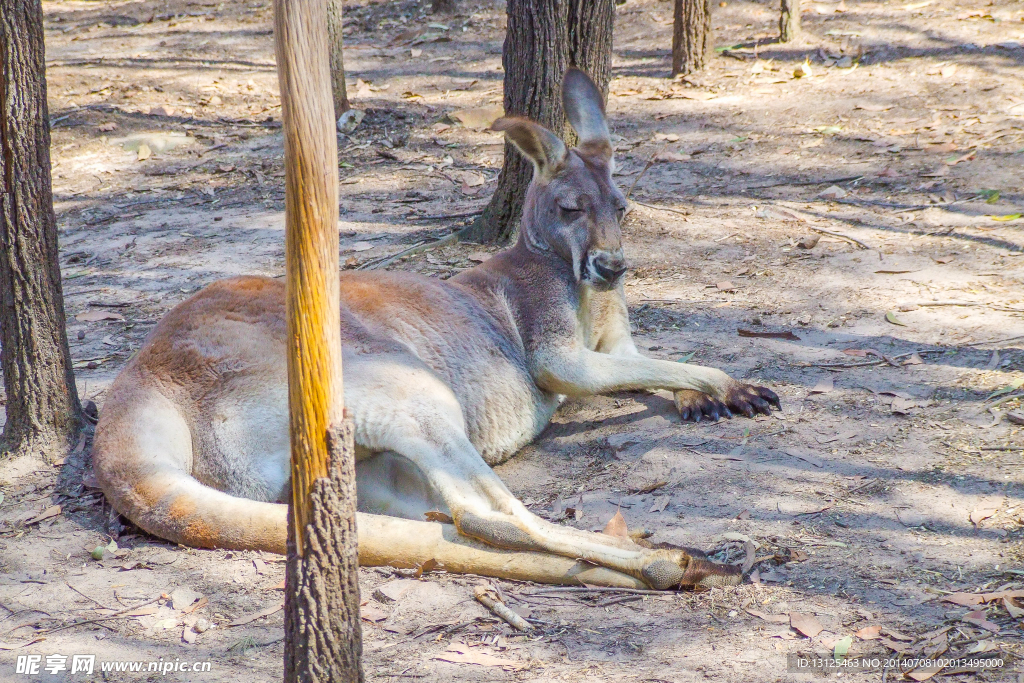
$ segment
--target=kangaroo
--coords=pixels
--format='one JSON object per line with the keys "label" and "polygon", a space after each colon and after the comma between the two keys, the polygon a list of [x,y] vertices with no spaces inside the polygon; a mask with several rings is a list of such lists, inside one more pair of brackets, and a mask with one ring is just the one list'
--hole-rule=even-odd
{"label": "kangaroo", "polygon": [[[770,389],[739,382],[717,369],[643,357],[631,338],[622,279],[626,271],[620,224],[628,204],[612,179],[612,150],[601,92],[584,72],[570,68],[562,82],[565,111],[581,142],[572,150],[541,124],[509,116],[493,124],[535,165],[516,245],[446,281],[400,272],[351,272],[341,274],[344,401],[355,428],[360,562],[367,565],[422,561],[424,552],[451,570],[548,581],[568,581],[589,566],[608,570],[596,580],[665,589],[682,585],[737,583],[741,577],[735,568],[716,565],[685,549],[643,547],[628,540],[551,523],[526,510],[491,469],[536,437],[565,398],[644,388],[672,390],[681,417],[693,420],[769,413],[780,401]],[[93,453],[96,476],[113,507],[146,531],[189,546],[285,552],[289,461],[284,284],[265,277],[238,277],[213,283],[170,311],[113,383],[97,426]],[[422,522],[431,510],[451,517],[453,526]],[[535,569],[550,560],[554,571]]]}

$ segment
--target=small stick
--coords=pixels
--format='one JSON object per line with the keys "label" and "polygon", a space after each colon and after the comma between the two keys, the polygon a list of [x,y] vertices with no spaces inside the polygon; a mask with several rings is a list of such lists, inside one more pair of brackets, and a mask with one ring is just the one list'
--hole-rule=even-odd
{"label": "small stick", "polygon": [[691,216],[692,212],[661,206],[649,204],[635,200],[631,200],[633,204],[643,206],[647,208],[674,213],[685,216]]}
{"label": "small stick", "polygon": [[359,266],[356,270],[372,270],[384,268],[404,257],[447,245],[456,243],[458,240],[458,230],[441,239],[421,244],[405,250],[383,260],[375,263]]}
{"label": "small stick", "polygon": [[871,249],[868,245],[856,239],[840,233],[838,233],[823,229],[814,227],[809,227],[810,230],[826,235],[845,240],[860,246],[864,249]]}
{"label": "small stick", "polygon": [[64,630],[75,627],[108,620],[118,618],[126,613],[145,606],[152,604],[165,597],[163,593],[155,598],[122,610],[112,615],[77,622],[39,632],[36,635],[48,634]]}
{"label": "small stick", "polygon": [[566,586],[541,589],[527,595],[540,595],[564,592],[574,592],[578,593],[593,592],[601,593],[606,592],[611,592],[626,593],[642,595],[665,595],[670,593],[662,590],[638,589],[606,587],[572,587]]}
{"label": "small stick", "polygon": [[617,604],[639,601],[643,599],[643,596],[633,595],[627,595],[623,596],[617,597],[595,605],[597,607],[605,607]]}
{"label": "small stick", "polygon": [[81,591],[66,581],[65,584],[75,592],[100,606],[105,609],[115,610],[107,605],[106,605],[86,594]]}
{"label": "small stick", "polygon": [[633,190],[639,181],[656,160],[659,155],[667,148],[668,143],[666,143],[652,155],[644,167],[634,180],[625,194],[625,198],[628,200]]}
{"label": "small stick", "polygon": [[511,610],[503,603],[495,599],[484,586],[477,586],[474,591],[474,597],[494,614],[509,624],[514,628],[520,631],[531,631],[535,628],[522,617]]}

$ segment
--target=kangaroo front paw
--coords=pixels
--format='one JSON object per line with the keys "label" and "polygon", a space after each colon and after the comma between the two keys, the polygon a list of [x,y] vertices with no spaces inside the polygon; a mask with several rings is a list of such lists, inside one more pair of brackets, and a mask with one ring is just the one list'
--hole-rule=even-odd
{"label": "kangaroo front paw", "polygon": [[770,414],[772,405],[777,409],[781,409],[781,404],[778,396],[772,391],[764,387],[737,382],[734,386],[727,391],[724,402],[731,410],[741,413],[747,417],[752,417],[756,414]]}
{"label": "kangaroo front paw", "polygon": [[729,565],[717,564],[706,559],[702,553],[681,551],[659,551],[641,570],[642,578],[655,590],[666,590],[678,587],[704,586],[708,587],[737,585],[742,582],[742,574],[740,568]]}
{"label": "kangaroo front paw", "polygon": [[681,417],[685,421],[699,422],[705,418],[715,421],[721,418],[732,418],[732,413],[725,403],[705,393],[695,390],[676,390],[674,394],[675,403]]}

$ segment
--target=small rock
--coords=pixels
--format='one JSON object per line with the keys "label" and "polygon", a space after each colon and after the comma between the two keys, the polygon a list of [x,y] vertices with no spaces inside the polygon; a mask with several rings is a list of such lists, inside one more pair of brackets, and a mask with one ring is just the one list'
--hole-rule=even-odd
{"label": "small rock", "polygon": [[853,64],[853,59],[849,56],[843,56],[836,62],[835,66],[838,68],[852,68]]}
{"label": "small rock", "polygon": [[351,109],[339,117],[337,121],[337,128],[339,133],[348,134],[354,131],[365,117],[365,112],[357,109]]}
{"label": "small rock", "polygon": [[794,78],[799,78],[808,77],[812,76],[812,71],[808,63],[804,63],[799,65],[794,69],[793,74]]}
{"label": "small rock", "polygon": [[203,633],[211,628],[211,623],[205,618],[199,618],[193,626],[193,630],[197,633]]}
{"label": "small rock", "polygon": [[1006,417],[1009,422],[1016,425],[1024,425],[1024,411],[1011,411],[1007,413]]}

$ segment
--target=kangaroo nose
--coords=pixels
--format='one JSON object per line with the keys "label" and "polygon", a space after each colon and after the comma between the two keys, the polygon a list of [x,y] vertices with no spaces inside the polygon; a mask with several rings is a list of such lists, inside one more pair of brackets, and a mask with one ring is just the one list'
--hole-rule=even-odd
{"label": "kangaroo nose", "polygon": [[594,257],[593,262],[595,273],[607,282],[613,282],[619,279],[626,271],[626,263],[623,255],[621,251],[614,252],[600,252]]}

